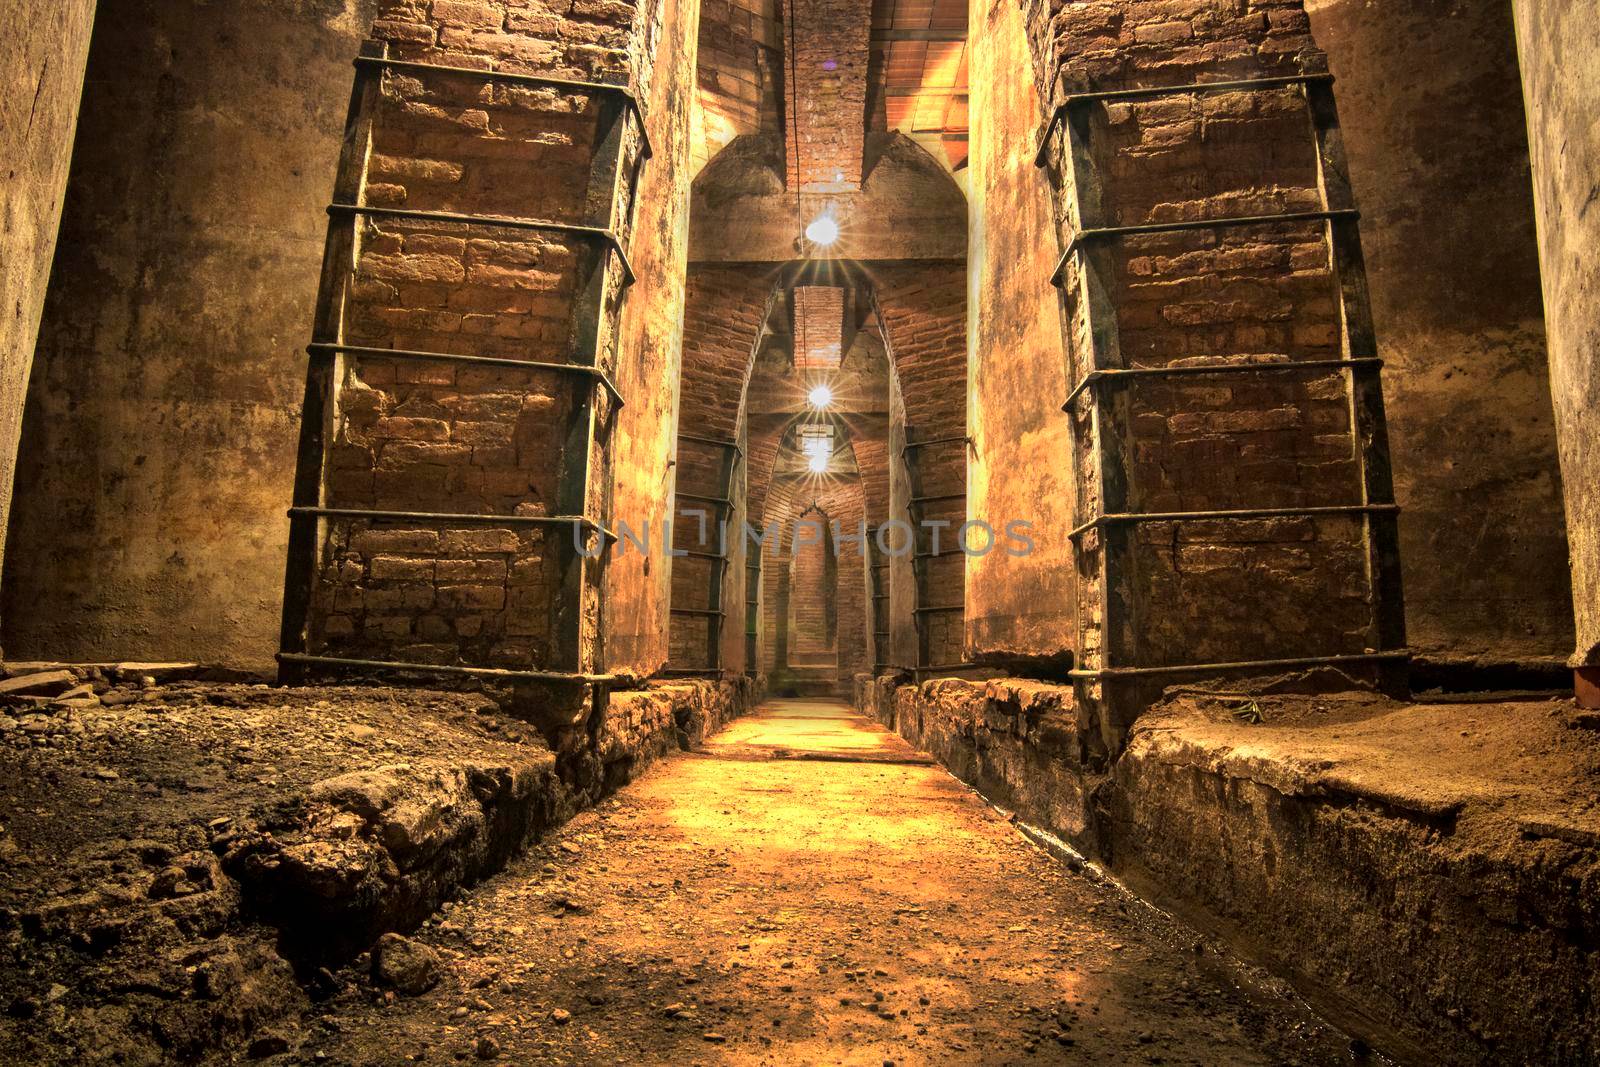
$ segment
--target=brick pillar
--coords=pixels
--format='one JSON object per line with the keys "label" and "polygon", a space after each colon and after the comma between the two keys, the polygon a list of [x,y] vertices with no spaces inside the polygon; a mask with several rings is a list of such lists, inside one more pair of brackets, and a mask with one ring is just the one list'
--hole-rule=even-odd
{"label": "brick pillar", "polygon": [[[1051,178],[1063,257],[1058,276],[1068,353],[1078,517],[1080,699],[1098,715],[1104,743],[1115,750],[1131,720],[1162,686],[1188,677],[1266,673],[1319,660],[1394,684],[1392,665],[1404,642],[1387,447],[1365,282],[1331,91],[1316,75],[1325,68],[1298,0],[1196,2],[1156,5],[1089,2],[1027,8],[1041,94],[1057,117],[1041,158]],[[1182,91],[1107,98],[1083,94],[1260,79],[1293,79],[1232,91]],[[1259,225],[1212,225],[1218,219],[1291,217]],[[1196,514],[1205,518],[1156,521],[1121,517]],[[1226,672],[1222,663],[1259,665]]]}
{"label": "brick pillar", "polygon": [[[627,246],[636,171],[647,155],[637,108],[618,92],[516,78],[517,74],[625,86],[639,94],[650,69],[644,13],[628,2],[581,0],[564,16],[482,0],[387,3],[374,28],[394,62],[361,65],[335,203],[363,205],[333,212],[307,400],[285,602],[284,650],[337,659],[570,675],[601,669],[601,560],[586,561],[575,551],[573,516],[606,522],[605,443],[617,402],[597,375],[518,365],[528,363],[615,369],[616,316],[629,275],[617,246]],[[592,527],[582,540],[590,551],[602,546]]]}
{"label": "brick pillar", "polygon": [[[683,361],[679,392],[679,420],[674,477],[674,539],[678,549],[691,554],[672,558],[671,670],[682,673],[742,669],[747,602],[743,523],[746,516],[745,486],[749,467],[743,446],[744,393],[754,354],[774,294],[771,280],[757,272],[735,267],[696,265],[689,272],[683,330]],[[726,522],[726,538],[717,532],[720,522]],[[721,617],[702,613],[721,610]]]}
{"label": "brick pillar", "polygon": [[[966,425],[967,389],[965,271],[962,263],[934,262],[881,268],[876,277],[877,310],[904,402],[897,433],[891,435],[889,460],[903,471],[905,504],[902,518],[917,531],[909,566],[912,589],[893,594],[897,612],[911,610],[916,635],[915,660],[898,666],[952,666],[964,662],[966,560],[955,539],[968,517],[966,489],[967,464]],[[888,572],[905,585],[906,569],[903,561]],[[886,532],[885,542],[894,552],[899,535]]]}

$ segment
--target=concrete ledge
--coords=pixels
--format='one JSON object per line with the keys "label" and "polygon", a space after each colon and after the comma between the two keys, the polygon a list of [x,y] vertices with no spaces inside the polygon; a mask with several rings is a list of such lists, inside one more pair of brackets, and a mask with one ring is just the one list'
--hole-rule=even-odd
{"label": "concrete ledge", "polygon": [[1600,1061],[1600,1031],[1593,1023],[1600,981],[1600,733],[1570,701],[1415,706],[1356,693],[1328,697],[1177,693],[1137,722],[1122,755],[1107,768],[1077,740],[1068,688],[1012,680],[975,683],[944,679],[910,687],[864,678],[857,685],[859,704],[993,799],[1098,857],[1143,894],[1227,938],[1242,951],[1292,979],[1334,1016],[1397,1057],[1461,1063]]}

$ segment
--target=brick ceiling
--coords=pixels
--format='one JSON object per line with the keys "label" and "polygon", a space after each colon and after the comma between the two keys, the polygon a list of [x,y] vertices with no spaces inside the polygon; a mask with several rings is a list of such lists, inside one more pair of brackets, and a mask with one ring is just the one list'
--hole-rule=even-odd
{"label": "brick ceiling", "polygon": [[869,9],[865,0],[786,0],[784,11],[788,23],[783,34],[789,90],[784,105],[790,118],[787,131],[790,190],[847,191],[861,188],[869,45]]}
{"label": "brick ceiling", "polygon": [[797,370],[822,372],[839,368],[842,358],[844,290],[838,287],[807,286],[794,289],[794,365]]}

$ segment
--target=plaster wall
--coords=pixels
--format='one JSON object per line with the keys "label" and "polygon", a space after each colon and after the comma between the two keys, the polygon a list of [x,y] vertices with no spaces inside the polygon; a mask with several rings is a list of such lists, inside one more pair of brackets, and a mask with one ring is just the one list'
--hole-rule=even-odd
{"label": "plaster wall", "polygon": [[1564,658],[1571,648],[1571,620],[1554,419],[1552,415],[1527,140],[1510,6],[1497,0],[1307,0],[1313,31],[1330,58],[1357,198],[1385,386],[1400,525],[1409,642],[1423,658],[1446,664]]}
{"label": "plaster wall", "polygon": [[1514,6],[1529,131],[1546,319],[1549,331],[1550,375],[1564,484],[1577,636],[1572,666],[1600,667],[1600,460],[1600,204],[1597,168],[1600,164],[1600,22],[1588,0],[1520,0]]}
{"label": "plaster wall", "polygon": [[0,292],[6,293],[6,307],[0,308],[0,530],[4,529],[11,498],[25,398],[62,209],[95,7],[94,0],[70,0],[40,8],[23,0],[0,2],[0,15],[7,27],[7,48],[0,65],[0,158],[7,160],[0,209]]}
{"label": "plaster wall", "polygon": [[247,5],[187,0],[121,0],[101,6],[90,48],[82,111],[58,248],[27,403],[4,587],[5,646],[22,658],[197,660],[270,670],[276,642],[299,408],[329,193],[349,96],[351,60],[374,19],[373,0],[265,0]]}
{"label": "plaster wall", "polygon": [[[1076,586],[1073,556],[1066,534],[1074,524],[1070,424],[1059,408],[1068,390],[1056,290],[1049,283],[1056,256],[1049,185],[1033,163],[1033,146],[1043,113],[1032,78],[1022,12],[1008,0],[975,0],[970,9],[972,82],[968,273],[968,425],[972,443],[968,455],[968,515],[989,523],[1000,535],[999,549],[966,559],[966,643],[972,658],[1038,666],[1062,663],[1073,650]],[[1026,557],[1006,554],[1005,525],[1011,521],[1030,522],[1033,549]]]}

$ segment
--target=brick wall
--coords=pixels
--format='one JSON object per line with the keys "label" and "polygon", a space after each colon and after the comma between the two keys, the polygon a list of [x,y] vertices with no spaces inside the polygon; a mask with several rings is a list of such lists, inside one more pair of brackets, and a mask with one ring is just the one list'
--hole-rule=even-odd
{"label": "brick wall", "polygon": [[[954,546],[956,533],[968,517],[965,497],[967,449],[958,441],[901,452],[900,442],[934,441],[966,435],[966,273],[960,261],[898,265],[875,272],[877,308],[904,406],[899,443],[891,439],[889,462],[905,464],[906,511],[897,507],[894,514],[917,527],[916,554],[910,570],[892,565],[889,572],[897,583],[910,582],[915,588],[893,598],[894,612],[908,612],[920,630],[918,660],[905,659],[900,665],[944,665],[964,662],[965,556]],[[922,522],[949,524],[936,531],[921,526]],[[909,510],[912,498],[931,498]],[[897,655],[911,651],[897,646]]]}
{"label": "brick wall", "polygon": [[787,90],[788,188],[819,187],[834,189],[859,189],[861,185],[869,36],[870,6],[857,0],[787,0],[785,34]]}
{"label": "brick wall", "polygon": [[[682,377],[679,386],[679,426],[681,433],[676,446],[675,491],[703,497],[722,497],[731,487],[735,508],[725,513],[728,533],[725,541],[717,534],[718,510],[702,500],[680,499],[675,502],[674,543],[679,550],[695,552],[726,552],[733,561],[721,572],[725,593],[718,605],[709,603],[713,570],[723,565],[700,556],[679,556],[671,560],[674,608],[720,608],[728,613],[721,621],[722,637],[743,633],[745,604],[741,537],[747,460],[739,460],[730,468],[728,451],[696,438],[738,441],[743,433],[743,399],[756,341],[767,316],[773,291],[771,279],[759,272],[709,265],[696,265],[689,270],[684,324]],[[677,614],[671,622],[671,663],[680,669],[707,666],[712,662],[708,643],[717,628],[710,617]],[[730,641],[724,647],[725,668],[743,666]]]}
{"label": "brick wall", "polygon": [[694,264],[689,272],[683,333],[683,365],[680,389],[680,430],[694,435],[732,439],[753,357],[753,348],[765,320],[773,294],[773,280],[764,272],[736,266]]}
{"label": "brick wall", "polygon": [[836,605],[838,572],[835,546],[829,526],[830,515],[813,506],[797,517],[801,523],[814,522],[821,526],[821,541],[816,543],[809,541],[813,533],[807,528],[804,540],[797,540],[792,554],[789,590],[789,662],[794,665],[831,662],[838,651]]}
{"label": "brick wall", "polygon": [[[870,667],[872,652],[868,633],[865,562],[857,545],[847,539],[857,534],[864,517],[862,482],[851,473],[832,475],[825,484],[785,476],[774,478],[767,494],[766,521],[778,523],[779,536],[769,541],[763,548],[763,626],[766,636],[764,667],[770,673],[803,662],[806,654],[836,649],[838,677],[843,680]],[[794,544],[796,520],[821,522],[828,553],[835,554],[831,568],[825,567],[822,554],[802,545],[797,556]],[[827,644],[829,614],[832,618],[832,644]],[[827,604],[825,590],[831,590],[832,604]],[[834,522],[842,536],[834,541]]]}

